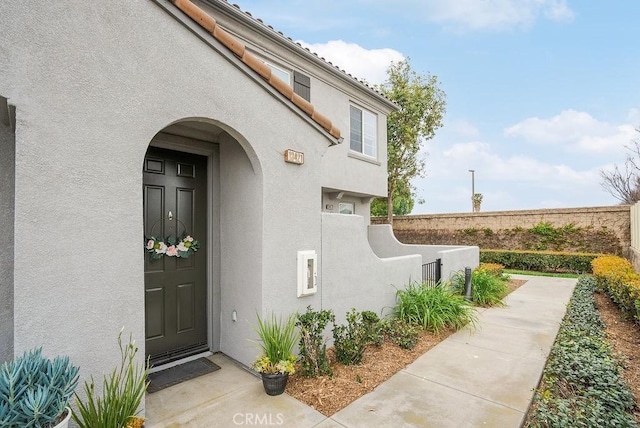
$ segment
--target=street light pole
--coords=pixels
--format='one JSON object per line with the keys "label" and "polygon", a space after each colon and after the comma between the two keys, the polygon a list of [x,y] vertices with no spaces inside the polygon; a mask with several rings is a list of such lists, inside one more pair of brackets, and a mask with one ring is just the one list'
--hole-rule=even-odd
{"label": "street light pole", "polygon": [[468,170],[471,174],[472,193],[471,194],[472,208],[472,212],[474,212],[474,203],[473,199],[475,194],[475,170],[471,169],[469,170]]}

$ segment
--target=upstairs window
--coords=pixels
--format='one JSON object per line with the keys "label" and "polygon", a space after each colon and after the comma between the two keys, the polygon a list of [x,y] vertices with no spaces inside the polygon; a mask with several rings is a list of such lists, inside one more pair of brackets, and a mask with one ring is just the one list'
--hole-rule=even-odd
{"label": "upstairs window", "polygon": [[377,156],[376,144],[377,140],[376,129],[377,129],[376,120],[376,116],[372,113],[363,109],[354,106],[350,106],[350,148],[351,150],[373,158]]}
{"label": "upstairs window", "polygon": [[268,62],[264,62],[271,70],[274,75],[293,87],[294,92],[310,103],[310,77],[297,71],[293,71],[293,83],[291,79],[291,73]]}
{"label": "upstairs window", "polygon": [[274,65],[267,62],[264,63],[271,69],[273,74],[277,77],[282,80],[287,84],[291,84],[291,80],[290,73]]}

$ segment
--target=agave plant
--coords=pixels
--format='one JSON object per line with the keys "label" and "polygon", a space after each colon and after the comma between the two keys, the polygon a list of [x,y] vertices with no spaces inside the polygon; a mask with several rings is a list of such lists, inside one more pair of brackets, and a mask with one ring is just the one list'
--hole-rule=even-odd
{"label": "agave plant", "polygon": [[53,361],[42,356],[42,347],[25,353],[21,356],[0,366],[0,426],[10,428],[38,427],[43,428],[53,427],[59,422],[78,383],[78,367],[71,365],[68,357],[56,357]]}

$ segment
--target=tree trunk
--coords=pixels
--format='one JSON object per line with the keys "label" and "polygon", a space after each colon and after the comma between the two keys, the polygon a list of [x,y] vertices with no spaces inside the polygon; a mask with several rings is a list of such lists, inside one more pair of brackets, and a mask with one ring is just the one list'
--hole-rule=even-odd
{"label": "tree trunk", "polygon": [[391,225],[393,225],[393,197],[394,189],[392,185],[388,186],[387,208],[387,223]]}

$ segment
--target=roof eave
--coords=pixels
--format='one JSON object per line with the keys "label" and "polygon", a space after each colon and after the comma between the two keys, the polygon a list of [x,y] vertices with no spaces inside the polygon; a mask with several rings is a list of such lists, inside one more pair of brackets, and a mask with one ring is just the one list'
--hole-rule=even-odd
{"label": "roof eave", "polygon": [[274,42],[284,47],[294,51],[309,61],[329,72],[336,77],[351,86],[365,92],[389,109],[390,112],[400,110],[398,105],[356,78],[348,74],[334,65],[321,58],[316,54],[298,44],[290,38],[279,32],[255,18],[249,13],[243,11],[238,7],[223,0],[199,0],[212,7],[219,6],[233,18],[252,28],[265,37]]}
{"label": "roof eave", "polygon": [[174,0],[152,0],[179,22],[210,47],[228,60],[242,72],[262,86],[271,94],[277,98],[290,108],[295,113],[320,132],[328,139],[331,146],[342,143],[343,139],[339,134],[339,130],[337,130],[337,135],[323,128],[320,123],[300,108],[297,104],[286,97],[275,87],[263,78],[258,72],[248,65],[208,31],[189,17],[174,4]]}

